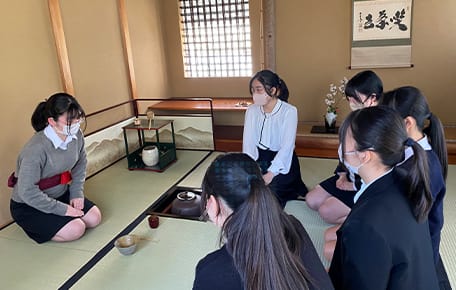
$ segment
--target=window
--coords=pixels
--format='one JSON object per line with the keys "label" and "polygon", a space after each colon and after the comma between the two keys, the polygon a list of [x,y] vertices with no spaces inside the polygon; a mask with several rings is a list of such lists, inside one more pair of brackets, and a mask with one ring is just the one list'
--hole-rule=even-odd
{"label": "window", "polygon": [[180,0],[181,37],[182,41],[183,57],[185,77],[189,78],[208,77],[242,77],[251,76],[252,72],[252,60],[250,30],[249,9],[249,0]]}

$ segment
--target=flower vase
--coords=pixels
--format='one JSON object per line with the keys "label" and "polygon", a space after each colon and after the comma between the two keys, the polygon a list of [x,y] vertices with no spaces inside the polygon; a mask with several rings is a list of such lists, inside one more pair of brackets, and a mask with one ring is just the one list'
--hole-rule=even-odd
{"label": "flower vase", "polygon": [[325,116],[325,129],[327,133],[336,133],[336,124],[337,114],[333,112],[327,112]]}

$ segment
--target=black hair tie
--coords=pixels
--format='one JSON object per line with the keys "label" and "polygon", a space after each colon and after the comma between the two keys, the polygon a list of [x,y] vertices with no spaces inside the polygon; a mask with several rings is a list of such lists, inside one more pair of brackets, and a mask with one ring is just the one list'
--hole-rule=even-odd
{"label": "black hair tie", "polygon": [[415,143],[415,141],[411,138],[407,138],[404,143],[405,147],[406,146],[412,147]]}

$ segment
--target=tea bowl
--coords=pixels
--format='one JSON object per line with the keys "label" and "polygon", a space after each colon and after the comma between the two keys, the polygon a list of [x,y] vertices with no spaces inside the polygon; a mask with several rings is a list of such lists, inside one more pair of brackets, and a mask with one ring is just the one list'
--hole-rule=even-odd
{"label": "tea bowl", "polygon": [[121,254],[125,255],[129,255],[133,254],[136,250],[137,242],[136,238],[132,235],[125,235],[123,236],[122,236],[117,239],[116,240],[114,244]]}

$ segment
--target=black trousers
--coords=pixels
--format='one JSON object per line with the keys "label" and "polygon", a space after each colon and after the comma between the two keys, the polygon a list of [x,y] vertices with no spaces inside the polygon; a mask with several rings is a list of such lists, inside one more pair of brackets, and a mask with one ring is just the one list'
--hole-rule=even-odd
{"label": "black trousers", "polygon": [[[301,177],[300,166],[297,156],[294,151],[293,154],[290,170],[287,174],[279,174],[273,178],[272,182],[268,185],[277,198],[282,207],[284,207],[287,201],[297,199],[298,196],[305,196],[308,190]],[[257,162],[261,168],[262,174],[265,174],[275,156],[276,156],[277,152],[269,150],[265,150],[258,148],[259,156]]]}

